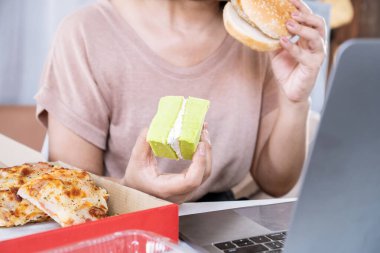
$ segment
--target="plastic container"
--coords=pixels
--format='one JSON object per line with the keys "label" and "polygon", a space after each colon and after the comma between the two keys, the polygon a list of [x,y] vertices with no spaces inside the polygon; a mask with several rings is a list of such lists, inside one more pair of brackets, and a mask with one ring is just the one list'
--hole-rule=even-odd
{"label": "plastic container", "polygon": [[100,237],[53,249],[42,252],[45,253],[83,253],[87,252],[96,253],[163,253],[167,252],[180,253],[185,253],[185,251],[179,248],[179,246],[174,243],[169,239],[150,232],[138,230],[126,230],[128,231],[118,232]]}

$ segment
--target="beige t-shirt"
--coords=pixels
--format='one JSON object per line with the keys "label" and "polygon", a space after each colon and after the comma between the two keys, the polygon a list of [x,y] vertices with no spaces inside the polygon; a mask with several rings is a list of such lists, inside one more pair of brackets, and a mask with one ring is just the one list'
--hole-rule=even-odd
{"label": "beige t-shirt", "polygon": [[[105,175],[118,178],[123,176],[137,137],[141,129],[148,126],[156,111],[160,97],[170,95],[192,96],[210,100],[211,105],[206,118],[213,147],[213,165],[211,177],[191,196],[194,201],[208,192],[218,192],[227,190],[240,182],[249,171],[252,163],[261,118],[277,107],[277,84],[272,77],[268,54],[255,52],[242,45],[229,36],[225,38],[220,47],[201,63],[190,67],[180,67],[172,65],[153,52],[142,40],[133,29],[118,13],[108,1],[103,0],[78,11],[65,19],[60,26],[57,33],[42,76],[42,87],[36,96],[38,118],[47,126],[47,111],[53,115],[66,127],[81,137],[104,151]],[[166,159],[159,159],[160,170],[164,172],[179,172],[189,164],[187,161],[174,161]]]}

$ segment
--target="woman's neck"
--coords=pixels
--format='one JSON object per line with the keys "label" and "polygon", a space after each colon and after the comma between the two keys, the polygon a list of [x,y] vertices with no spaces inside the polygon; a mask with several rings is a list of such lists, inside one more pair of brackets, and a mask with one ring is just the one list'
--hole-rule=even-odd
{"label": "woman's neck", "polygon": [[223,25],[221,11],[219,7],[219,1],[213,0],[128,0],[109,0],[122,15],[127,22],[133,27],[138,34],[151,49],[163,58],[176,65],[181,66],[190,66],[198,63],[204,59],[214,51],[222,42],[226,35]]}
{"label": "woman's neck", "polygon": [[[161,9],[161,13],[156,13],[161,16],[161,20],[174,29],[181,31],[194,30],[201,31],[210,26],[210,24],[214,24],[216,19],[220,11],[218,2],[214,0],[195,1],[189,0],[152,0],[154,1],[147,0],[147,1],[156,3],[149,6],[154,10]],[[158,8],[158,6],[152,6],[154,5],[161,5],[161,8]]]}
{"label": "woman's neck", "polygon": [[220,17],[219,1],[211,0],[111,0],[122,9],[130,8],[129,15],[134,15],[146,20],[155,21],[157,25],[169,28],[176,31],[181,31],[188,32],[194,31],[198,32],[208,28]]}

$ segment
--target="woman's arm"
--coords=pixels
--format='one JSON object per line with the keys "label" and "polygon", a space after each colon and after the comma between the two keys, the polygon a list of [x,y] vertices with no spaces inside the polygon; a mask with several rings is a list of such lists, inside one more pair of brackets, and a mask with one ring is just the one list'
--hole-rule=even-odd
{"label": "woman's arm", "polygon": [[[103,164],[103,150],[80,137],[61,124],[56,118],[50,114],[46,117],[48,117],[49,154],[48,161],[61,161],[78,168],[83,169],[94,174],[102,176],[104,171]],[[122,183],[122,179],[108,177],[106,178],[118,183]]]}
{"label": "woman's arm", "polygon": [[55,117],[50,114],[48,116],[48,125],[49,147],[49,161],[61,161],[76,167],[81,168],[92,173],[99,175],[103,175],[103,151],[99,148],[75,134],[67,128],[60,123]]}
{"label": "woman's arm", "polygon": [[292,106],[280,106],[280,108],[270,113],[263,118],[260,127],[260,131],[257,143],[258,146],[262,146],[254,165],[252,169],[252,174],[256,181],[263,190],[269,194],[275,196],[280,196],[285,194],[292,189],[299,177],[303,165],[306,149],[306,125],[309,107],[308,103],[303,103]]}
{"label": "woman's arm", "polygon": [[309,97],[314,85],[325,55],[325,46],[324,42],[325,30],[325,24],[322,18],[313,14],[309,8],[300,0],[290,0],[298,9],[292,16],[292,20],[287,21],[287,28],[291,33],[300,36],[299,42],[293,44],[286,36],[280,40],[282,49],[270,55],[273,74],[279,85],[278,102],[278,110],[262,118],[257,146],[259,153],[255,153],[255,160],[251,171],[253,176],[263,190],[272,195],[279,196],[288,192],[297,181],[303,164],[306,151],[306,125],[309,108]]}

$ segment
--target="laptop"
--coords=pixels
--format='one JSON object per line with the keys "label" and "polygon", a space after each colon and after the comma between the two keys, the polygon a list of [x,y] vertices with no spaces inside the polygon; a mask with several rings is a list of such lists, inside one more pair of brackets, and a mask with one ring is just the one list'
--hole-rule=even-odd
{"label": "laptop", "polygon": [[329,91],[319,128],[301,176],[302,188],[297,202],[255,207],[251,207],[189,215],[180,217],[180,237],[198,251],[211,252],[283,252],[288,253],[325,252],[356,253],[360,252],[371,253],[380,252],[380,39],[367,40],[351,40],[342,45],[339,51],[329,79]]}

